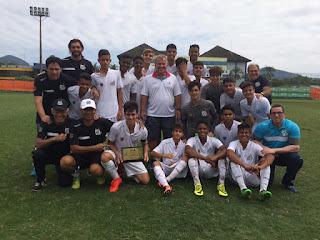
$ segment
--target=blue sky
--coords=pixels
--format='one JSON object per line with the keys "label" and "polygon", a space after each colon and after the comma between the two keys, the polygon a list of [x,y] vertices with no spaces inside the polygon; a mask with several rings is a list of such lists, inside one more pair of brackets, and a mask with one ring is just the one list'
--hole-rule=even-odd
{"label": "blue sky", "polygon": [[262,66],[272,66],[279,69],[297,73],[320,73],[320,66],[319,62],[320,54],[320,1],[316,0],[305,1],[285,0],[278,1],[228,0],[221,1],[211,0],[164,0],[160,1],[142,0],[119,0],[115,1],[107,0],[94,0],[88,1],[80,0],[66,1],[58,0],[13,0],[7,1],[1,0],[0,19],[0,57],[6,55],[14,55],[32,64],[39,61],[39,22],[29,14],[29,6],[49,7],[50,11],[50,17],[43,21],[43,60],[52,54],[62,58],[69,55],[67,45],[70,39],[75,38],[81,39],[85,48],[83,55],[95,64],[99,49],[106,48],[111,52],[113,63],[118,63],[116,55],[141,44],[146,43],[159,50],[164,50],[167,44],[174,43],[178,46],[178,55],[186,57],[190,44],[199,43],[201,53],[205,52],[217,45],[221,46],[250,59]]}

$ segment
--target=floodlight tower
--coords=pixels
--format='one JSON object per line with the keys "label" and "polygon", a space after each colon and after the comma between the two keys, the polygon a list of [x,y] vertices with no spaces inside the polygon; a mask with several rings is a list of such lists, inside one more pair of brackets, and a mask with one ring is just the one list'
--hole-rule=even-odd
{"label": "floodlight tower", "polygon": [[[30,15],[35,17],[39,17],[40,27],[40,72],[42,72],[42,29],[41,22],[46,18],[50,16],[49,13],[49,8],[40,7],[36,7],[30,6]],[[43,19],[41,18],[44,17]]]}

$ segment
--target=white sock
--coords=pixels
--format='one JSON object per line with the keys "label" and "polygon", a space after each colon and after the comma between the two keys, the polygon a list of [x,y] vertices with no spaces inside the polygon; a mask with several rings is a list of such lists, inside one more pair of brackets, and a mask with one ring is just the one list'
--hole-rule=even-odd
{"label": "white sock", "polygon": [[241,191],[245,189],[247,189],[247,188],[244,181],[242,171],[240,165],[236,164],[232,162],[230,164],[233,177],[234,177],[234,180],[235,178],[237,182]]}
{"label": "white sock", "polygon": [[166,177],[167,181],[170,182],[171,180],[175,179],[178,174],[179,174],[186,168],[187,164],[185,161],[181,160],[179,162],[173,170],[169,175],[169,176]]}
{"label": "white sock", "polygon": [[269,183],[270,173],[271,169],[270,171],[270,166],[269,166],[261,170],[260,171],[260,191],[266,191]]}
{"label": "white sock", "polygon": [[219,177],[218,184],[218,185],[223,184],[223,185],[225,184],[226,168],[226,160],[224,159],[220,159],[218,162]]}
{"label": "white sock", "polygon": [[109,173],[112,178],[115,179],[119,178],[118,171],[117,173],[116,167],[113,161],[111,160],[105,163],[101,161],[102,166],[104,167],[105,171]]}
{"label": "white sock", "polygon": [[199,173],[199,165],[197,159],[192,158],[191,157],[188,161],[189,168],[192,175],[194,181],[194,185],[198,184],[199,182],[200,184]]}
{"label": "white sock", "polygon": [[152,169],[154,170],[154,174],[155,178],[159,181],[162,186],[164,187],[169,185],[167,181],[164,173],[161,167],[160,166],[156,166]]}

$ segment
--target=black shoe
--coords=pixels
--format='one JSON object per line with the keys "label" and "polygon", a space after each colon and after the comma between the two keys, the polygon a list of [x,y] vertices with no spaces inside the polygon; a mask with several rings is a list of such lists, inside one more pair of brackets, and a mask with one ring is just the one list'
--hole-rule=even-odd
{"label": "black shoe", "polygon": [[46,179],[42,180],[44,181],[39,182],[37,181],[34,186],[33,186],[31,191],[40,191],[45,185],[46,187]]}

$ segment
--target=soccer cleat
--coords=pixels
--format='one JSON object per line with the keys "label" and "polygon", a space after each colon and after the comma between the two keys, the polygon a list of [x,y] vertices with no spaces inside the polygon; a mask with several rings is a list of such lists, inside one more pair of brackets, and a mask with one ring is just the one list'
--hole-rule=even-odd
{"label": "soccer cleat", "polygon": [[226,197],[228,196],[228,194],[225,189],[225,185],[223,184],[219,184],[221,185],[217,185],[218,194],[221,196]]}
{"label": "soccer cleat", "polygon": [[203,196],[204,193],[202,189],[202,185],[199,183],[198,183],[195,185],[194,194],[198,196]]}
{"label": "soccer cleat", "polygon": [[76,190],[80,188],[80,177],[73,177],[72,189],[75,189]]}
{"label": "soccer cleat", "polygon": [[163,191],[164,196],[168,196],[169,195],[173,192],[173,188],[168,185],[167,187],[166,185],[164,192]]}
{"label": "soccer cleat", "polygon": [[99,177],[97,180],[97,184],[100,185],[106,184],[105,183],[105,178],[103,177]]}
{"label": "soccer cleat", "polygon": [[40,191],[45,185],[46,187],[46,179],[42,180],[44,181],[38,182],[38,180],[32,188],[31,191]]}
{"label": "soccer cleat", "polygon": [[242,193],[241,191],[243,198],[248,199],[250,199],[252,192],[250,189],[244,189],[243,191],[242,189]]}
{"label": "soccer cleat", "polygon": [[35,177],[37,176],[35,168],[33,168],[32,173],[31,171],[30,176]]}
{"label": "soccer cleat", "polygon": [[159,188],[163,188],[162,184],[159,182],[158,183]]}
{"label": "soccer cleat", "polygon": [[265,191],[260,191],[259,196],[258,194],[258,198],[260,201],[264,201],[270,199],[272,197],[272,193],[269,191],[263,190]]}
{"label": "soccer cleat", "polygon": [[294,193],[296,193],[298,190],[293,186],[287,185],[283,185],[285,189],[286,189]]}
{"label": "soccer cleat", "polygon": [[109,192],[115,192],[117,191],[119,187],[122,182],[122,179],[121,178],[117,178],[117,179],[112,180],[111,185],[109,190],[111,191]]}

